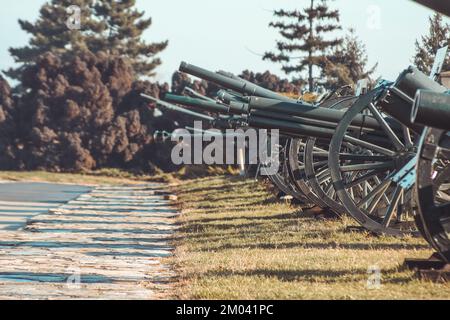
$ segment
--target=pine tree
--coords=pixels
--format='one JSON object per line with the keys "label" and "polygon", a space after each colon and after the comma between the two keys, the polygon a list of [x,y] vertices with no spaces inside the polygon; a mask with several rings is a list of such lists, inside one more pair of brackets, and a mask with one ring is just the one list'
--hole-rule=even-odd
{"label": "pine tree", "polygon": [[[91,8],[94,0],[53,0],[44,4],[41,8],[39,13],[39,17],[36,22],[31,22],[23,20],[19,20],[20,27],[25,31],[32,35],[29,44],[23,47],[11,48],[9,50],[16,63],[21,65],[17,68],[12,68],[4,73],[11,78],[19,80],[25,67],[36,62],[39,56],[46,52],[51,52],[58,55],[64,55],[71,52],[74,53],[80,50],[85,50],[88,46],[86,34],[99,32],[102,27],[102,23],[93,19]],[[73,5],[78,6],[81,10],[80,15],[81,21],[80,25],[81,29],[77,30],[69,29],[66,24],[69,16],[66,10]]]}
{"label": "pine tree", "polygon": [[[416,53],[414,60],[415,65],[422,71],[428,75],[431,71],[437,50],[446,45],[450,45],[450,25],[443,22],[442,15],[437,13],[428,19],[430,23],[429,34],[421,37],[421,41],[416,40]],[[447,56],[444,65],[443,70],[450,70],[450,56]]]}
{"label": "pine tree", "polygon": [[135,9],[136,0],[105,0],[96,2],[94,8],[94,12],[97,17],[106,22],[102,31],[103,36],[98,39],[94,46],[94,51],[102,50],[107,52],[114,51],[121,56],[125,56],[129,58],[136,74],[146,76],[153,76],[155,68],[161,64],[161,60],[155,56],[167,47],[168,41],[153,43],[147,43],[142,40],[142,33],[152,25],[152,18],[143,18],[144,12]]}
{"label": "pine tree", "polygon": [[342,43],[334,48],[329,55],[327,55],[322,64],[322,77],[325,79],[323,83],[324,88],[331,90],[337,89],[341,87],[349,85],[353,87],[357,82],[358,80],[368,78],[373,74],[377,66],[377,64],[368,70],[366,69],[368,59],[366,49],[363,43],[358,39],[353,30],[350,30],[350,34],[347,34]]}
{"label": "pine tree", "polygon": [[[39,56],[46,52],[50,52],[60,57],[68,56],[69,59],[85,51],[96,53],[101,51],[128,58],[134,69],[136,75],[152,76],[156,67],[162,62],[155,56],[167,46],[167,42],[147,44],[141,40],[142,33],[151,26],[151,19],[142,19],[144,13],[135,9],[135,0],[52,0],[41,6],[39,18],[34,22],[19,20],[20,27],[32,36],[27,46],[15,48],[10,48],[10,52],[19,67],[10,69],[4,73],[14,79],[20,80],[24,68],[38,60]],[[76,5],[81,9],[80,16],[80,29],[69,29],[66,23],[70,15],[66,10],[72,5]]]}
{"label": "pine tree", "polygon": [[[310,0],[310,5],[306,8],[302,10],[294,10],[290,11],[280,10],[274,12],[275,17],[288,20],[286,22],[282,21],[271,22],[269,26],[279,30],[280,35],[283,37],[284,41],[277,41],[277,53],[270,52],[266,52],[263,59],[277,62],[282,64],[282,70],[287,74],[295,73],[300,76],[306,69],[308,73],[307,77],[308,81],[309,91],[314,91],[316,87],[316,83],[314,77],[314,67],[321,69],[320,64],[323,60],[326,51],[340,44],[342,39],[326,39],[327,35],[342,28],[338,25],[339,19],[339,11],[328,8],[327,0]],[[301,55],[298,57],[293,56],[297,53]]]}

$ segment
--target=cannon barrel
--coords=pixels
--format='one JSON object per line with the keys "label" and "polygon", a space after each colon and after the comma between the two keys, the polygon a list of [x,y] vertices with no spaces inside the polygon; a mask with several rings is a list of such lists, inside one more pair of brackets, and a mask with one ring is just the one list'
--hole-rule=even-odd
{"label": "cannon barrel", "polygon": [[211,112],[228,113],[228,106],[226,106],[217,102],[213,102],[197,98],[193,98],[185,96],[181,96],[168,93],[165,94],[163,99],[168,102],[175,103],[188,106],[200,108],[203,110]]}
{"label": "cannon barrel", "polygon": [[284,101],[295,101],[284,96],[241,79],[237,79],[217,73],[209,71],[205,69],[189,64],[185,62],[182,62],[179,67],[179,71],[187,73],[205,80],[213,82],[221,86],[226,88],[237,92],[241,94],[252,95],[263,97],[276,99]]}
{"label": "cannon barrel", "polygon": [[450,95],[448,94],[438,93],[426,90],[418,90],[416,94],[411,114],[411,122],[420,124],[426,126],[446,130],[450,130]]}
{"label": "cannon barrel", "polygon": [[[321,128],[336,129],[336,123],[332,122],[314,119],[308,118],[289,115],[267,111],[255,109],[250,111],[250,115],[268,118],[271,119],[292,122],[297,123],[314,126]],[[381,133],[381,131],[376,131],[367,127],[367,126],[363,127],[351,125],[349,128],[360,132]]]}
{"label": "cannon barrel", "polygon": [[412,0],[440,13],[450,16],[450,6],[447,1],[443,0]]}
{"label": "cannon barrel", "polygon": [[188,93],[197,98],[212,102],[215,102],[215,100],[206,96],[203,95],[197,92],[191,88],[185,86],[183,90],[188,92]]}
{"label": "cannon barrel", "polygon": [[214,121],[215,119],[216,118],[207,115],[189,110],[169,103],[156,98],[145,94],[141,94],[142,97],[152,101],[161,106],[165,107],[166,109],[178,112],[192,116],[203,120],[210,121]]}
{"label": "cannon barrel", "polygon": [[286,121],[259,116],[251,114],[247,117],[247,122],[249,126],[256,128],[269,129],[278,129],[281,133],[289,135],[291,134],[297,136],[308,136],[320,138],[325,138],[330,139],[333,135],[335,129],[323,128],[316,126],[307,125],[300,123]]}
{"label": "cannon barrel", "polygon": [[[271,99],[256,97],[250,97],[250,101],[248,105],[248,109],[251,110],[257,109],[262,110],[304,118],[323,121],[338,124],[344,115],[346,111],[319,107],[315,107],[308,105],[296,103],[284,102]],[[372,117],[361,114],[354,118],[352,125],[375,129],[380,129],[379,123]]]}
{"label": "cannon barrel", "polygon": [[233,93],[222,89],[217,92],[217,97],[222,101],[227,104],[229,104],[233,101],[240,102],[245,102],[244,98],[238,94],[237,93]]}
{"label": "cannon barrel", "polygon": [[385,112],[414,131],[421,133],[423,126],[419,124],[411,122],[411,114],[415,96],[417,91],[422,89],[440,93],[447,91],[447,89],[431,79],[414,67],[410,67],[402,72],[393,86],[389,88],[387,96],[378,104],[382,109]]}
{"label": "cannon barrel", "polygon": [[[302,137],[306,136],[311,137],[322,138],[329,140],[335,135],[335,128],[330,128],[320,127],[316,125],[311,125],[281,120],[255,114],[252,113],[247,118],[248,125],[255,128],[270,129],[278,129],[281,134],[290,137]],[[368,142],[377,144],[383,147],[387,148],[392,145],[389,140],[382,137],[375,132],[364,132],[363,134]],[[354,138],[348,135],[344,137],[344,141],[352,142]]]}

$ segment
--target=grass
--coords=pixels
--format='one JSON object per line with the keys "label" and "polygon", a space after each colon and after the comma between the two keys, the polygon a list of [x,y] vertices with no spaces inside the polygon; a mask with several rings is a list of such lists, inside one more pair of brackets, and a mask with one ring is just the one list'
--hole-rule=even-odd
{"label": "grass", "polygon": [[[425,258],[430,256],[432,251],[424,240],[417,238],[376,237],[365,232],[348,232],[346,227],[356,225],[351,218],[320,220],[288,204],[277,202],[261,183],[233,177],[216,176],[182,181],[175,187],[183,214],[180,219],[182,226],[176,241],[177,247],[173,261],[180,275],[176,296],[180,298],[199,299],[450,299],[450,285],[419,281],[412,272],[402,267],[404,258]],[[373,266],[381,269],[381,287],[371,289],[366,285],[370,275],[368,271]]]}

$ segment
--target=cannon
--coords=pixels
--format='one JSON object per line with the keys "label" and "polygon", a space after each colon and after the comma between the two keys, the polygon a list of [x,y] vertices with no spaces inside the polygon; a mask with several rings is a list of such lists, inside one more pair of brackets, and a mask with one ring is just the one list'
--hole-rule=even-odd
{"label": "cannon", "polygon": [[[315,106],[299,101],[287,98],[280,99],[272,94],[267,94],[265,90],[260,90],[258,94],[252,95],[257,90],[247,91],[236,85],[232,86],[219,77],[216,77],[214,73],[195,66],[186,67],[184,62],[179,70],[187,72],[207,80],[213,81],[217,84],[239,91],[247,102],[229,100],[230,112],[236,114],[246,114],[248,126],[267,129],[279,129],[281,133],[288,137],[299,139],[318,138],[317,142],[321,144],[323,148],[315,146],[310,149],[308,155],[286,155],[285,160],[299,158],[299,159],[312,161],[311,153],[317,149],[319,154],[327,158],[329,143],[334,134],[336,126],[345,113],[342,109],[347,106],[343,101],[352,101],[348,97],[344,98],[332,108],[325,108],[326,100]],[[296,185],[303,185],[303,190],[310,190],[322,186],[322,192],[314,192],[310,198],[323,208],[324,202],[321,197],[316,197],[315,193],[321,193],[330,205],[325,206],[335,211],[343,212],[342,206],[336,201],[336,197],[330,184],[330,178],[327,172],[317,180],[310,186],[307,180],[312,180],[316,178],[315,174],[306,176],[305,171],[306,166],[302,163],[296,166],[291,162],[291,171],[296,171],[289,176],[301,177]],[[346,141],[353,141],[356,135],[361,132],[372,141],[381,141],[382,146],[389,142],[386,138],[380,138],[383,128],[379,124],[376,119],[370,116],[358,115],[353,121],[351,128],[353,131],[345,136]],[[308,167],[315,167],[325,163],[323,158],[318,163],[312,164]],[[397,124],[394,129],[398,131],[402,127]],[[387,150],[381,146],[375,146],[380,150]],[[364,156],[353,157],[361,161]],[[228,77],[234,81],[243,84],[234,78]],[[370,146],[370,141],[365,143]]]}
{"label": "cannon", "polygon": [[446,130],[450,130],[450,94],[439,93],[428,90],[418,90],[416,94],[410,116],[411,116],[410,123],[416,123],[425,126]]}
{"label": "cannon", "polygon": [[[399,75],[398,79],[393,83],[383,82],[376,88],[356,101],[349,109],[338,125],[331,141],[328,163],[335,190],[340,200],[348,212],[365,228],[374,232],[395,235],[401,235],[407,233],[418,234],[415,218],[415,205],[413,192],[415,180],[415,171],[417,148],[420,136],[424,126],[411,121],[411,115],[417,90],[426,90],[438,93],[443,93],[446,89],[413,67],[409,67]],[[346,137],[352,130],[351,126],[354,120],[362,114],[371,116],[383,127],[383,133],[381,137],[386,144],[382,144],[373,140],[369,140],[369,136],[362,135],[350,141]],[[365,158],[363,162],[351,160],[341,155],[350,151],[354,154]],[[392,126],[395,120],[400,130]],[[386,114],[390,116],[390,122],[386,118]]]}
{"label": "cannon", "polygon": [[450,182],[450,138],[449,131],[435,128],[427,127],[422,134],[418,150],[418,160],[416,166],[417,175],[416,178],[416,196],[418,207],[418,214],[419,218],[417,222],[421,225],[420,229],[423,236],[436,251],[438,258],[446,263],[450,263],[450,190],[449,186]]}
{"label": "cannon", "polygon": [[418,123],[425,126],[419,142],[416,169],[416,183],[415,194],[418,210],[418,218],[416,222],[420,227],[421,234],[436,251],[437,258],[445,263],[450,263],[450,151],[450,95],[446,93],[439,93],[427,90],[417,90],[411,114],[411,122]]}
{"label": "cannon", "polygon": [[[165,99],[175,103],[187,106],[195,107],[204,111],[212,111],[218,114],[214,117],[202,113],[196,112],[150,96],[143,94],[141,96],[170,110],[182,113],[191,116],[196,119],[201,120],[205,120],[217,128],[225,129],[235,127],[239,127],[243,125],[243,118],[235,115],[230,115],[219,113],[223,111],[222,105],[216,102],[207,101],[198,96],[201,99],[192,98],[184,96],[179,96],[171,94],[166,94]],[[308,198],[296,189],[291,181],[287,180],[283,170],[286,170],[285,166],[280,166],[281,170],[276,174],[268,176],[269,179],[280,192],[280,194],[291,196],[304,206],[310,206],[311,204]],[[284,142],[278,149],[273,152],[280,153],[283,158],[284,156]],[[199,133],[194,129],[194,134],[208,134],[208,131],[203,130]],[[223,133],[222,135],[227,135],[227,133]],[[170,136],[166,136],[167,140]]]}
{"label": "cannon", "polygon": [[[222,87],[215,98],[205,98],[190,91],[190,97],[165,94],[165,102],[194,108],[200,112],[214,113],[214,121],[226,121],[237,116],[240,126],[267,129],[278,129],[282,137],[278,152],[281,162],[280,171],[268,178],[284,193],[292,196],[303,205],[315,205],[340,215],[349,214],[365,228],[372,232],[393,235],[418,234],[418,221],[414,213],[417,209],[413,192],[416,174],[417,153],[420,134],[426,125],[437,125],[432,114],[447,115],[444,100],[441,107],[430,104],[431,95],[447,99],[445,88],[413,67],[406,68],[394,82],[380,81],[376,87],[360,95],[329,96],[314,105],[293,99],[260,87],[226,72],[212,72],[183,62],[179,70],[215,83]],[[203,114],[204,120],[211,121],[210,115]],[[445,120],[439,119],[440,125],[446,125]]]}
{"label": "cannon", "polygon": [[219,73],[215,73],[199,67],[189,64],[185,62],[180,63],[179,72],[184,72],[203,79],[209,81],[213,82],[221,86],[234,91],[241,94],[254,95],[264,97],[277,99],[285,101],[292,101],[292,99],[276,93],[251,83],[242,79],[238,79],[234,77],[227,76]]}

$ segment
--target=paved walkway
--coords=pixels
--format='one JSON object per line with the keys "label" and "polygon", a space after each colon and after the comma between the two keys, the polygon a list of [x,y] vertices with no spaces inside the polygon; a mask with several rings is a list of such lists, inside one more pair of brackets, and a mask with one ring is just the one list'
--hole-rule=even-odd
{"label": "paved walkway", "polygon": [[24,226],[16,230],[7,229],[0,230],[0,299],[74,299],[78,298],[97,299],[153,299],[166,295],[170,289],[174,274],[164,262],[164,258],[170,256],[172,252],[170,241],[176,226],[174,220],[178,213],[160,193],[162,184],[147,184],[137,186],[99,187],[80,195],[75,199],[32,217]]}
{"label": "paved walkway", "polygon": [[56,208],[70,200],[74,199],[84,193],[88,192],[93,188],[89,187],[67,184],[43,183],[35,182],[4,182],[0,184],[0,229],[11,230],[16,230],[24,226],[27,220],[36,215],[42,213],[46,213],[49,209]]}

